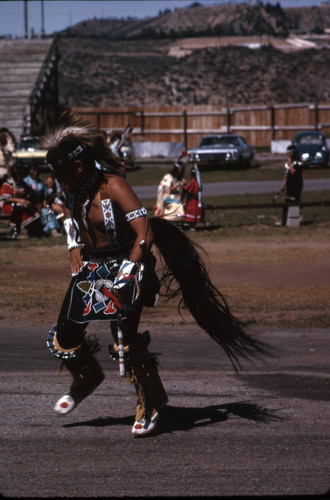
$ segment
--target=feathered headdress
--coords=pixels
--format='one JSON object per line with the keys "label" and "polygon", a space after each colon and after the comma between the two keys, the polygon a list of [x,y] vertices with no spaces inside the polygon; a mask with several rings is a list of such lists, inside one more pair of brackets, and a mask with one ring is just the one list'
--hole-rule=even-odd
{"label": "feathered headdress", "polygon": [[41,146],[48,151],[47,156],[47,161],[55,168],[63,165],[67,165],[79,158],[89,161],[93,160],[98,162],[106,170],[118,172],[123,168],[122,162],[112,153],[107,144],[104,135],[90,124],[81,118],[68,111],[61,115],[55,128],[47,130],[41,141]]}

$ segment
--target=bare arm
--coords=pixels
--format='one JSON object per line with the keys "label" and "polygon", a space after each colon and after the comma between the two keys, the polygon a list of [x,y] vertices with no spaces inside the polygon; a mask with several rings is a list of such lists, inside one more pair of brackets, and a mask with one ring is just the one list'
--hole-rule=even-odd
{"label": "bare arm", "polygon": [[287,181],[287,177],[286,174],[283,180],[283,182],[279,191],[280,192],[282,192],[285,188]]}
{"label": "bare arm", "polygon": [[11,203],[15,203],[23,205],[25,207],[29,206],[30,205],[30,201],[29,201],[24,198],[8,197],[10,198],[4,198],[4,201]]}

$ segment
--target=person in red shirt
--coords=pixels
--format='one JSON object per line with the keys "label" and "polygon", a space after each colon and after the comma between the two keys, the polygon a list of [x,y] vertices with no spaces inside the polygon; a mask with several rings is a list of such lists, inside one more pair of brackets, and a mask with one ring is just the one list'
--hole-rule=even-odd
{"label": "person in red shirt", "polygon": [[9,175],[0,188],[0,199],[2,202],[2,213],[9,215],[10,235],[11,239],[17,239],[21,229],[22,220],[27,209],[30,205],[30,202],[27,198],[27,187],[24,183],[21,169],[17,167],[13,167],[11,170],[11,178]]}

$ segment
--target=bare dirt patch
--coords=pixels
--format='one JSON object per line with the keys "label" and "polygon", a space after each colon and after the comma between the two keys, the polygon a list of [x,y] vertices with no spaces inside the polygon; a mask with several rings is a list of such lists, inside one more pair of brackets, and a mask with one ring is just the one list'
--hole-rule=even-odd
{"label": "bare dirt patch", "polygon": [[[330,285],[328,279],[330,268],[329,244],[326,238],[318,240],[279,242],[273,239],[261,241],[229,240],[217,242],[207,242],[202,245],[206,252],[204,260],[213,282],[225,296],[234,314],[246,320],[269,326],[303,326],[325,327],[329,325],[328,299],[330,295]],[[69,263],[65,244],[49,247],[13,248],[0,248],[0,254],[2,263],[0,291],[1,317],[0,324],[4,325],[13,321],[25,323],[52,323],[56,321],[57,315],[70,280]],[[146,308],[142,318],[146,322],[168,324],[193,323],[193,320],[185,310],[181,318],[177,311],[177,301],[167,301],[161,297],[156,308]]]}

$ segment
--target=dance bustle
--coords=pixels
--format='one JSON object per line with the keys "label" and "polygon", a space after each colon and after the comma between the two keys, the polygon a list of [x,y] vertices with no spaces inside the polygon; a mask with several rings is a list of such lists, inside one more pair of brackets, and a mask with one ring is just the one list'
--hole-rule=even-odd
{"label": "dance bustle", "polygon": [[[266,352],[264,344],[251,338],[245,331],[245,324],[233,316],[224,297],[212,283],[199,254],[197,245],[190,240],[187,236],[172,223],[161,218],[153,217],[150,221],[154,236],[154,242],[160,252],[166,266],[161,282],[165,289],[165,296],[170,297],[181,295],[183,304],[190,312],[198,325],[210,335],[224,350],[228,356],[235,370],[241,367],[239,358],[249,359],[253,355]],[[176,280],[177,286],[173,290],[174,280]]]}

